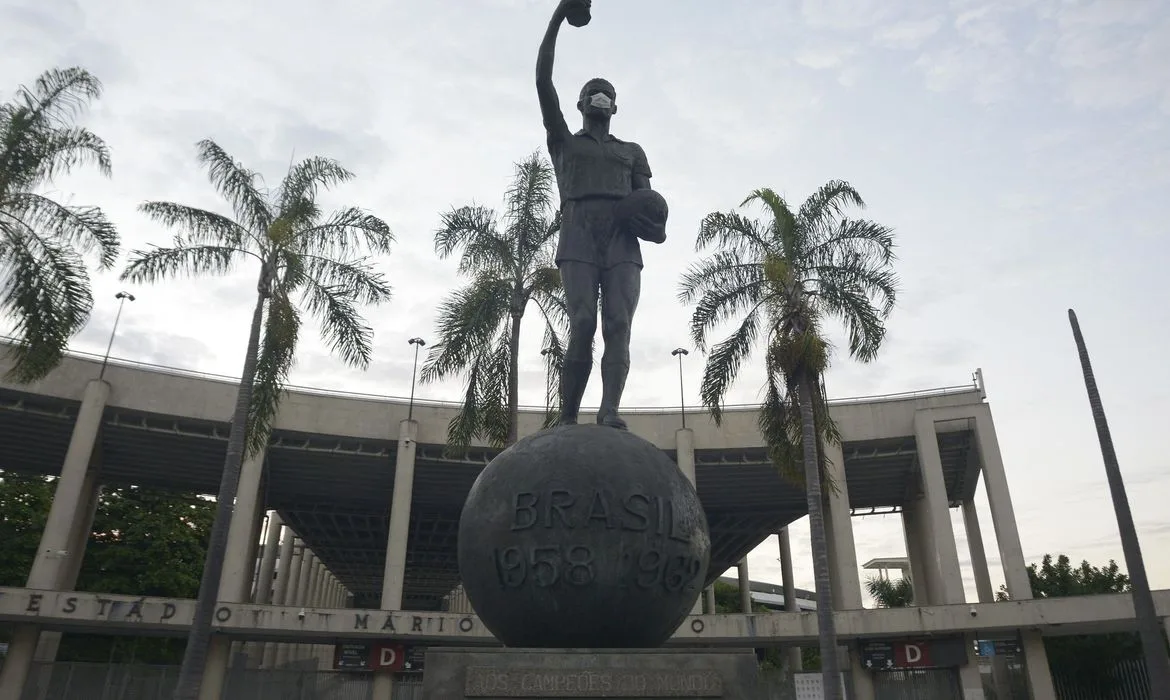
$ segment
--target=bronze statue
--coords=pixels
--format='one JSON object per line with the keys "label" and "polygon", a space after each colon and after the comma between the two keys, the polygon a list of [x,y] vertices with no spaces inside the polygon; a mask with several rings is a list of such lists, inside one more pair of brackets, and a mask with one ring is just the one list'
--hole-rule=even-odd
{"label": "bronze statue", "polygon": [[602,399],[596,422],[623,430],[626,426],[618,411],[630,364],[631,322],[639,299],[642,262],[639,239],[660,243],[664,241],[667,207],[664,199],[650,188],[651,171],[645,153],[638,144],[617,139],[610,132],[610,120],[617,111],[615,87],[608,81],[597,77],[585,83],[576,105],[583,118],[583,128],[575,133],[568,129],[552,79],[555,46],[560,26],[566,19],[575,27],[589,23],[591,0],[560,0],[539,49],[536,72],[537,91],[547,137],[547,142],[560,193],[562,221],[556,258],[561,275],[571,327],[561,377],[562,425],[576,424],[582,398],[590,373],[599,299],[604,350],[601,362]]}

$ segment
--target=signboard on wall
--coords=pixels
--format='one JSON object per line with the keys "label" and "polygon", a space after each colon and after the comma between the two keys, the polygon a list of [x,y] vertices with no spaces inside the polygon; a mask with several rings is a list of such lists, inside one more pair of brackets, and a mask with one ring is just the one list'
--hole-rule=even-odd
{"label": "signboard on wall", "polygon": [[404,671],[409,672],[421,672],[424,670],[425,662],[426,647],[418,646],[410,646],[405,648],[404,657]]}
{"label": "signboard on wall", "polygon": [[391,643],[379,643],[374,645],[370,658],[370,668],[377,672],[399,672],[404,670],[406,653],[403,645]]}
{"label": "signboard on wall", "polygon": [[[825,696],[822,673],[818,672],[794,673],[795,700],[823,700]],[[841,697],[847,697],[845,687],[844,672],[840,675],[841,687]]]}
{"label": "signboard on wall", "polygon": [[369,664],[371,649],[369,644],[358,644],[345,643],[335,645],[334,668],[338,670],[369,670]]}

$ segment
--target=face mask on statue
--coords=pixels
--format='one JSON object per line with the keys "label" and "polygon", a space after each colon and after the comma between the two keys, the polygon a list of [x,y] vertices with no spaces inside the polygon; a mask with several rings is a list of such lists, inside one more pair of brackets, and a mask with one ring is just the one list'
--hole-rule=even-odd
{"label": "face mask on statue", "polygon": [[593,106],[602,109],[608,110],[612,108],[613,102],[607,94],[599,92],[594,94],[590,98],[589,103]]}

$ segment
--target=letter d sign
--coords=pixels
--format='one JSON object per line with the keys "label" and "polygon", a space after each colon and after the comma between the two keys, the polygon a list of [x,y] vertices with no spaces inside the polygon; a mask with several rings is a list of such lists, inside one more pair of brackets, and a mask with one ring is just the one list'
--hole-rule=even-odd
{"label": "letter d sign", "polygon": [[371,650],[370,666],[376,671],[389,672],[397,672],[403,670],[405,658],[404,649],[401,644],[387,644],[375,644]]}

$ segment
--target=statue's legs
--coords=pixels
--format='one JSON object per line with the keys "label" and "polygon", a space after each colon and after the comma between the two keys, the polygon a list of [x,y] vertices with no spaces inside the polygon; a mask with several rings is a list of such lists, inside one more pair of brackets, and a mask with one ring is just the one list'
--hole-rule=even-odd
{"label": "statue's legs", "polygon": [[560,267],[570,328],[561,377],[561,416],[559,425],[577,424],[580,405],[592,367],[593,340],[596,332],[599,288],[601,275],[599,268],[591,263],[572,261],[562,261]]}
{"label": "statue's legs", "polygon": [[597,419],[598,423],[624,429],[627,425],[620,417],[618,411],[628,373],[630,362],[631,323],[639,300],[641,267],[634,263],[621,263],[601,272],[600,278],[602,333],[605,347],[601,362],[602,394],[601,404]]}

